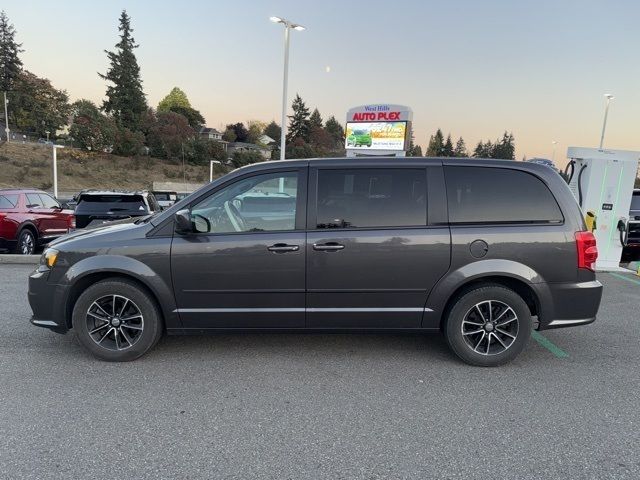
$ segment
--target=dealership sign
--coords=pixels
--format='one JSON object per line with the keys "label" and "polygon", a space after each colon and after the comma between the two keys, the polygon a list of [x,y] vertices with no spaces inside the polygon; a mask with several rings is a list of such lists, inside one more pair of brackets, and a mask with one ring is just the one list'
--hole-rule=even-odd
{"label": "dealership sign", "polygon": [[406,106],[387,104],[376,104],[374,105],[366,105],[352,108],[347,113],[345,144],[346,151],[374,151],[378,154],[385,152],[403,152],[407,150],[412,118],[412,110]]}

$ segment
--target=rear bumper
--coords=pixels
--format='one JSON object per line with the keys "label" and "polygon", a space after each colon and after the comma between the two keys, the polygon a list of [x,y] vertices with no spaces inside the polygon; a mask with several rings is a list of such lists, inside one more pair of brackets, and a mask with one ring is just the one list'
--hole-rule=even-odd
{"label": "rear bumper", "polygon": [[48,271],[41,272],[36,270],[29,276],[29,283],[28,298],[33,314],[31,319],[31,323],[36,326],[47,328],[58,333],[66,333],[68,329],[65,316],[64,297],[63,287],[58,285],[48,283],[47,280],[49,273]]}
{"label": "rear bumper", "polygon": [[600,305],[603,287],[599,281],[594,280],[577,283],[551,283],[543,284],[545,288],[539,288],[538,295],[540,301],[539,330],[585,325],[594,322]]}

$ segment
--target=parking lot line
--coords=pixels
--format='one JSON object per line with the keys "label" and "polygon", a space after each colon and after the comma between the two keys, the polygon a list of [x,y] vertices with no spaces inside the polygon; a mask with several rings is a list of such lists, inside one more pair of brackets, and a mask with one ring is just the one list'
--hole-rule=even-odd
{"label": "parking lot line", "polygon": [[611,272],[607,272],[611,275],[616,277],[617,278],[624,280],[640,285],[640,280],[637,280],[624,275]]}
{"label": "parking lot line", "polygon": [[539,344],[548,350],[552,353],[558,358],[565,358],[569,357],[568,353],[567,353],[548,339],[538,332],[533,330],[531,334],[532,338]]}

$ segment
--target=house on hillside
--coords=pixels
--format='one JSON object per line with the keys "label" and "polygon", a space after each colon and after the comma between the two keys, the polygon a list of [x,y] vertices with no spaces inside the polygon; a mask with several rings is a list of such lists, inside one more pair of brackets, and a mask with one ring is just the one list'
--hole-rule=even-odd
{"label": "house on hillside", "polygon": [[198,134],[201,139],[210,140],[220,143],[226,152],[229,142],[222,140],[222,134],[217,130],[213,128],[206,127],[202,127]]}
{"label": "house on hillside", "polygon": [[276,140],[264,134],[258,138],[258,143],[271,147],[276,146]]}
{"label": "house on hillside", "polygon": [[235,152],[258,152],[266,160],[271,160],[271,148],[244,142],[230,142],[227,147],[227,152],[231,158]]}
{"label": "house on hillside", "polygon": [[211,140],[220,141],[222,141],[222,133],[213,128],[206,127],[202,127],[200,130],[199,134],[200,138]]}

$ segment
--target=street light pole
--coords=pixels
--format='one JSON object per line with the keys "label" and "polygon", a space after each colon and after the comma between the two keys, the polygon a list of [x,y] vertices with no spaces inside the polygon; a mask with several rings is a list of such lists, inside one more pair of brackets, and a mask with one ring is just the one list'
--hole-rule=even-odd
{"label": "street light pole", "polygon": [[281,122],[280,156],[280,160],[285,160],[286,138],[286,121],[287,99],[288,77],[289,48],[290,38],[290,28],[287,23],[285,26],[285,37],[284,44],[285,42],[284,60],[283,89]]}
{"label": "street light pole", "polygon": [[53,189],[54,197],[57,198],[58,196],[58,188],[57,167],[57,149],[60,148],[64,148],[64,146],[60,145],[54,145],[56,144],[52,145],[53,155]]}
{"label": "street light pole", "polygon": [[280,160],[285,160],[286,140],[286,121],[287,101],[288,79],[289,48],[290,40],[290,29],[301,31],[306,28],[282,18],[273,16],[269,19],[275,23],[279,23],[283,24],[285,28],[284,37],[284,61],[283,84],[282,110],[281,117],[281,128],[280,151]]}
{"label": "street light pole", "polygon": [[7,108],[8,102],[6,94],[6,91],[3,92],[4,98],[4,105],[5,121],[5,125],[6,141],[9,142],[10,140],[10,132],[8,120],[8,106]]}
{"label": "street light pole", "polygon": [[603,144],[605,133],[607,121],[609,107],[610,101],[615,97],[611,94],[605,94],[606,102],[604,117],[602,130],[599,148],[601,149],[603,148]]}

